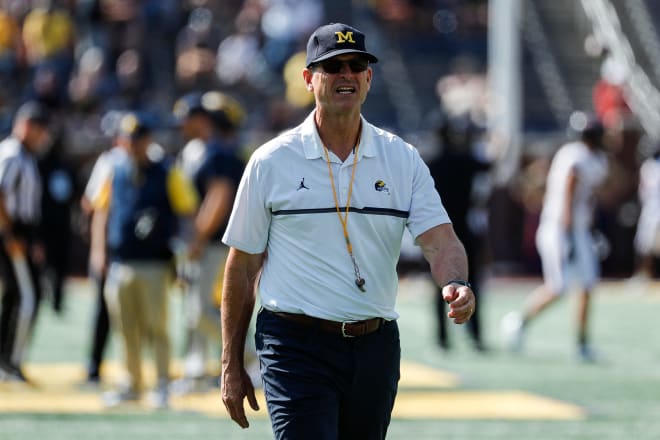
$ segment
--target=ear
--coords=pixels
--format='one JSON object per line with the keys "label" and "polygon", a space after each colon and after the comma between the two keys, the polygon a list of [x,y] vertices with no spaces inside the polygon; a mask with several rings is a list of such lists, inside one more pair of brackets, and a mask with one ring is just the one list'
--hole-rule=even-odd
{"label": "ear", "polygon": [[309,69],[305,68],[302,72],[304,82],[305,82],[307,90],[311,92],[312,91],[313,91],[312,77],[312,73]]}

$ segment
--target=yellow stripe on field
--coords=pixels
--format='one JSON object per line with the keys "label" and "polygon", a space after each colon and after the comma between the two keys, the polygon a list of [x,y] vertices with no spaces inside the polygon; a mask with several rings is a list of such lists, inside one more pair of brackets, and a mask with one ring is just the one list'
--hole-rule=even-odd
{"label": "yellow stripe on field", "polygon": [[399,393],[392,416],[399,418],[414,419],[515,419],[521,420],[540,419],[582,420],[586,418],[586,413],[581,407],[571,404],[521,391],[454,391],[450,392],[413,392]]}
{"label": "yellow stripe on field", "polygon": [[413,362],[406,361],[402,361],[401,366],[401,378],[399,382],[399,389],[402,390],[408,388],[454,388],[460,385],[458,377],[454,374]]}
{"label": "yellow stripe on field", "polygon": [[[68,363],[54,363],[52,364],[29,364],[25,369],[25,375],[40,388],[57,389],[68,388],[85,380],[85,370],[81,365]],[[402,372],[399,384],[399,389],[412,388],[454,388],[460,385],[460,381],[456,375],[434,368],[412,362],[402,361],[401,368]],[[109,383],[118,383],[122,376],[122,366],[115,362],[105,362],[102,369],[104,380]],[[153,364],[146,361],[143,366],[144,383],[149,386],[155,383],[155,370]],[[180,361],[174,361],[171,365],[171,375],[178,378],[181,374],[182,366]],[[211,372],[219,369],[217,363],[209,366]]]}
{"label": "yellow stripe on field", "polygon": [[[402,378],[393,414],[393,418],[410,419],[501,419],[522,420],[535,419],[548,420],[552,419],[577,420],[586,418],[586,412],[578,406],[533,394],[516,391],[456,391],[459,381],[455,375],[411,362],[402,362]],[[0,413],[18,412],[70,414],[95,414],[109,411],[102,406],[100,388],[87,388],[80,385],[85,378],[84,369],[79,364],[31,364],[26,367],[26,375],[34,382],[32,386],[13,383],[0,383]],[[196,393],[183,396],[171,395],[170,410],[200,413],[212,417],[228,417],[220,398],[219,389],[213,389],[206,393]],[[104,378],[109,383],[116,383],[121,376],[121,367],[115,363],[107,363],[104,367]],[[149,411],[145,401],[112,409],[112,413],[136,413]],[[257,397],[261,410],[255,413],[245,405],[249,418],[267,417],[263,393],[257,389]],[[152,364],[144,364],[145,381],[148,386],[155,381]],[[180,363],[173,362],[173,376],[180,370]]]}

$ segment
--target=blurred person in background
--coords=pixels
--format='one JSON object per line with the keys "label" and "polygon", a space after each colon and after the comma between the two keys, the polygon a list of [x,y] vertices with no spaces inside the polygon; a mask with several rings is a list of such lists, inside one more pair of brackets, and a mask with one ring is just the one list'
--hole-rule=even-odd
{"label": "blurred person in background", "polygon": [[[552,151],[561,140],[555,141],[549,140],[541,142],[530,141],[526,146],[527,153],[520,158],[520,170],[516,174],[512,183],[504,188],[509,196],[510,205],[491,206],[491,212],[498,214],[491,217],[493,221],[506,222],[509,228],[491,233],[493,248],[497,243],[503,249],[519,250],[522,263],[521,273],[541,273],[541,262],[535,242],[535,238],[543,206],[543,200],[545,193],[546,180],[552,157],[538,151]],[[519,239],[510,231],[519,231]]]}
{"label": "blurred person in background", "polygon": [[638,221],[634,244],[637,255],[637,269],[633,279],[648,280],[654,278],[656,260],[660,255],[660,150],[656,150],[655,154],[644,160],[640,168],[639,197],[641,204],[641,211]]}
{"label": "blurred person in background", "polygon": [[603,272],[611,276],[622,277],[628,277],[635,271],[635,249],[634,245],[636,229],[639,212],[639,181],[640,163],[639,159],[640,145],[644,132],[640,123],[635,116],[620,118],[616,124],[606,128],[605,142],[608,154],[608,170],[606,178],[598,194],[595,222],[597,229],[607,239],[600,241],[605,245],[601,265]]}
{"label": "blurred person in background", "polygon": [[72,211],[78,194],[76,172],[70,158],[65,155],[65,146],[59,124],[51,146],[45,154],[39,158],[38,162],[42,183],[42,212],[46,214],[41,219],[41,235],[45,252],[45,260],[43,270],[43,278],[46,282],[43,287],[48,286],[52,301],[52,306],[56,313],[61,314],[64,304],[64,283],[69,271],[72,232]]}
{"label": "blurred person in background", "polygon": [[9,10],[0,6],[0,89],[5,94],[14,98],[20,92],[20,88],[8,86],[10,84],[21,84],[24,78],[22,78],[25,65],[25,52],[21,34],[21,29],[19,21]]}
{"label": "blurred person in background", "polygon": [[48,103],[51,107],[60,107],[67,103],[66,88],[74,63],[74,50],[76,39],[75,30],[75,24],[68,10],[59,6],[55,0],[35,0],[23,21],[22,34],[27,60],[30,71],[30,84],[28,93],[31,98],[38,99]]}
{"label": "blurred person in background", "polygon": [[41,213],[42,185],[37,163],[37,158],[51,142],[49,126],[50,116],[46,107],[39,102],[30,101],[23,104],[16,112],[11,135],[0,143],[0,233],[2,240],[0,251],[0,267],[3,283],[2,310],[0,316],[0,380],[26,381],[22,366],[31,331],[35,323],[41,297],[38,267],[44,262],[44,251],[38,236]]}
{"label": "blurred person in background", "polygon": [[242,83],[247,83],[258,75],[254,75],[256,70],[259,75],[270,74],[260,52],[260,42],[262,37],[259,32],[261,16],[264,7],[258,2],[246,2],[244,8],[237,16],[235,20],[235,32],[224,38],[219,44],[215,56],[215,71],[220,84],[227,86],[238,86]]}
{"label": "blurred person in background", "polygon": [[68,85],[69,97],[71,106],[71,110],[78,109],[82,110],[86,113],[91,113],[97,108],[106,103],[112,95],[113,89],[112,81],[108,79],[107,67],[104,61],[103,51],[98,47],[89,47],[83,51],[73,72]]}
{"label": "blurred person in background", "polygon": [[215,71],[216,56],[215,51],[219,44],[218,37],[222,32],[214,26],[215,18],[211,9],[201,6],[195,8],[189,13],[187,23],[177,34],[175,51],[176,61],[176,81],[179,88],[185,90],[210,88],[217,83]]}
{"label": "blurred person in background", "polygon": [[611,127],[617,124],[624,118],[631,114],[631,110],[626,102],[625,83],[630,74],[628,65],[619,61],[608,50],[604,50],[602,55],[603,59],[601,66],[600,78],[595,82],[592,92],[592,100],[596,115],[602,120],[605,127]]}
{"label": "blurred person in background", "polygon": [[596,360],[588,335],[589,316],[592,292],[599,278],[599,261],[591,231],[597,191],[604,181],[607,173],[607,159],[603,149],[604,126],[596,116],[576,111],[571,116],[571,125],[579,134],[579,139],[565,144],[556,152],[551,163],[546,182],[544,201],[536,237],[537,250],[541,258],[544,283],[531,293],[521,314],[512,311],[503,318],[501,325],[507,343],[512,350],[518,351],[522,349],[525,333],[530,323],[541,313],[563,296],[571,286],[572,276],[576,277],[580,285],[578,300],[578,327],[577,342],[578,356],[582,361],[591,362]]}
{"label": "blurred person in background", "polygon": [[[95,304],[92,319],[92,327],[90,351],[87,366],[87,383],[92,385],[100,383],[101,377],[101,368],[110,334],[110,320],[104,290],[107,271],[107,246],[103,245],[106,233],[103,227],[91,227],[90,232],[90,242],[95,243],[95,250],[89,254],[88,271],[95,293]],[[112,175],[114,163],[127,155],[126,142],[122,142],[119,136],[119,123],[123,113],[118,111],[110,111],[103,119],[107,129],[107,133],[112,139],[112,146],[107,150],[101,153],[94,164],[80,201],[82,211],[91,219],[90,224],[94,224],[94,215],[100,215],[94,210],[93,201],[99,198],[104,184]]]}
{"label": "blurred person in background", "polygon": [[170,345],[168,326],[168,293],[173,269],[171,241],[177,232],[178,216],[193,214],[197,206],[197,198],[193,188],[180,171],[164,158],[152,159],[149,154],[149,146],[152,142],[152,125],[145,114],[131,112],[121,117],[118,136],[127,153],[114,161],[111,173],[103,184],[97,199],[92,202],[95,213],[92,226],[92,259],[103,260],[107,256],[109,263],[106,282],[104,290],[112,325],[122,338],[128,382],[116,391],[107,392],[103,396],[104,404],[109,407],[140,399],[143,385],[142,364],[143,344],[149,343],[154,347],[157,383],[150,396],[150,404],[155,408],[166,408],[169,401],[169,379]]}
{"label": "blurred person in background", "polygon": [[253,409],[258,409],[253,386],[244,364],[244,346],[258,292],[262,306],[257,317],[255,336],[267,405],[275,438],[335,438],[384,439],[387,431],[398,388],[401,354],[395,306],[397,287],[396,265],[404,231],[407,227],[421,247],[437,283],[444,286],[443,298],[450,303],[448,316],[458,324],[466,322],[474,312],[475,299],[467,281],[468,272],[466,252],[454,232],[428,170],[416,149],[396,136],[369,124],[360,114],[373,80],[372,64],[379,60],[365,48],[365,34],[341,22],[318,27],[308,39],[306,65],[301,75],[309,92],[315,94],[315,108],[303,123],[261,146],[252,156],[241,181],[223,242],[230,247],[224,276],[221,317],[223,338],[221,395],[231,417],[241,428],[249,427],[244,408],[245,397]]}
{"label": "blurred person in background", "polygon": [[[437,156],[429,161],[428,165],[437,190],[448,213],[457,236],[464,245],[468,258],[470,278],[475,297],[479,300],[483,270],[483,246],[485,238],[483,231],[478,231],[470,220],[475,210],[474,180],[477,176],[489,170],[491,165],[485,158],[478,155],[475,144],[478,136],[478,129],[467,112],[457,116],[445,115],[442,119],[437,130],[441,150]],[[435,298],[437,330],[437,341],[442,349],[448,350],[450,346],[447,325],[447,306],[442,295],[442,288],[437,285]],[[484,351],[485,347],[481,332],[480,312],[476,309],[467,326],[474,348],[478,351]]]}
{"label": "blurred person in background", "polygon": [[11,131],[12,124],[13,120],[13,109],[8,102],[9,96],[0,87],[0,136],[3,137],[8,135]]}
{"label": "blurred person in background", "polygon": [[206,390],[210,383],[206,370],[208,357],[209,343],[216,347],[220,347],[220,291],[225,261],[228,249],[221,241],[245,164],[239,157],[238,133],[244,118],[244,109],[236,99],[218,91],[187,93],[175,103],[173,113],[187,142],[180,155],[181,167],[189,179],[193,182],[201,201],[200,208],[189,228],[186,241],[188,266],[192,271],[186,276],[188,282],[185,291],[185,319],[186,325],[185,356],[183,378],[173,383],[172,390],[177,393]]}

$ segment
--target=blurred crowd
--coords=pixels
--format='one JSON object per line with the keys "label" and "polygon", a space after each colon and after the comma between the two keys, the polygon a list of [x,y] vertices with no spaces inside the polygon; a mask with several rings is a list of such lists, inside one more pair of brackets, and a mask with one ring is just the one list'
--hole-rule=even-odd
{"label": "blurred crowd", "polygon": [[[171,128],[171,111],[176,99],[188,92],[213,89],[226,92],[237,98],[245,108],[247,115],[240,141],[245,157],[255,147],[282,130],[298,122],[311,109],[312,99],[300,79],[307,35],[329,16],[352,14],[356,17],[366,16],[404,43],[414,35],[424,35],[457,45],[471,37],[482,40],[485,48],[486,2],[482,0],[463,2],[448,0],[432,2],[400,1],[379,1],[353,5],[317,0],[0,0],[0,135],[5,136],[10,132],[13,113],[21,103],[31,99],[45,103],[54,115],[52,161],[65,161],[75,172],[75,192],[79,196],[95,159],[112,141],[112,128],[118,112],[128,110],[147,111],[155,120],[155,140],[169,153],[175,154],[184,145],[179,132]],[[86,226],[74,206],[73,272],[84,272],[85,248],[77,242]]]}
{"label": "blurred crowd", "polygon": [[[0,74],[2,78],[0,94],[4,117],[0,130],[8,131],[11,111],[21,100],[38,99],[60,114],[63,134],[67,136],[67,148],[74,153],[97,152],[102,148],[103,125],[101,119],[110,110],[138,109],[151,112],[165,125],[172,105],[178,96],[194,89],[229,88],[248,99],[261,99],[277,96],[282,90],[281,72],[289,57],[305,43],[300,40],[322,19],[321,3],[314,0],[299,2],[224,1],[48,0],[19,1],[6,0],[0,11]],[[293,17],[294,6],[297,20],[284,23],[280,17]]]}

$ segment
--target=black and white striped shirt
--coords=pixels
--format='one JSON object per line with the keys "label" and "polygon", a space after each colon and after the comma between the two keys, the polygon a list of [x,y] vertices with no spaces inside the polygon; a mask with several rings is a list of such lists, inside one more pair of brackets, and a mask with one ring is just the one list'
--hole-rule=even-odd
{"label": "black and white striped shirt", "polygon": [[15,223],[27,226],[35,226],[39,223],[41,216],[41,196],[42,192],[41,181],[35,157],[23,147],[20,141],[11,135],[0,143],[0,191],[4,197],[5,207],[9,216]]}

